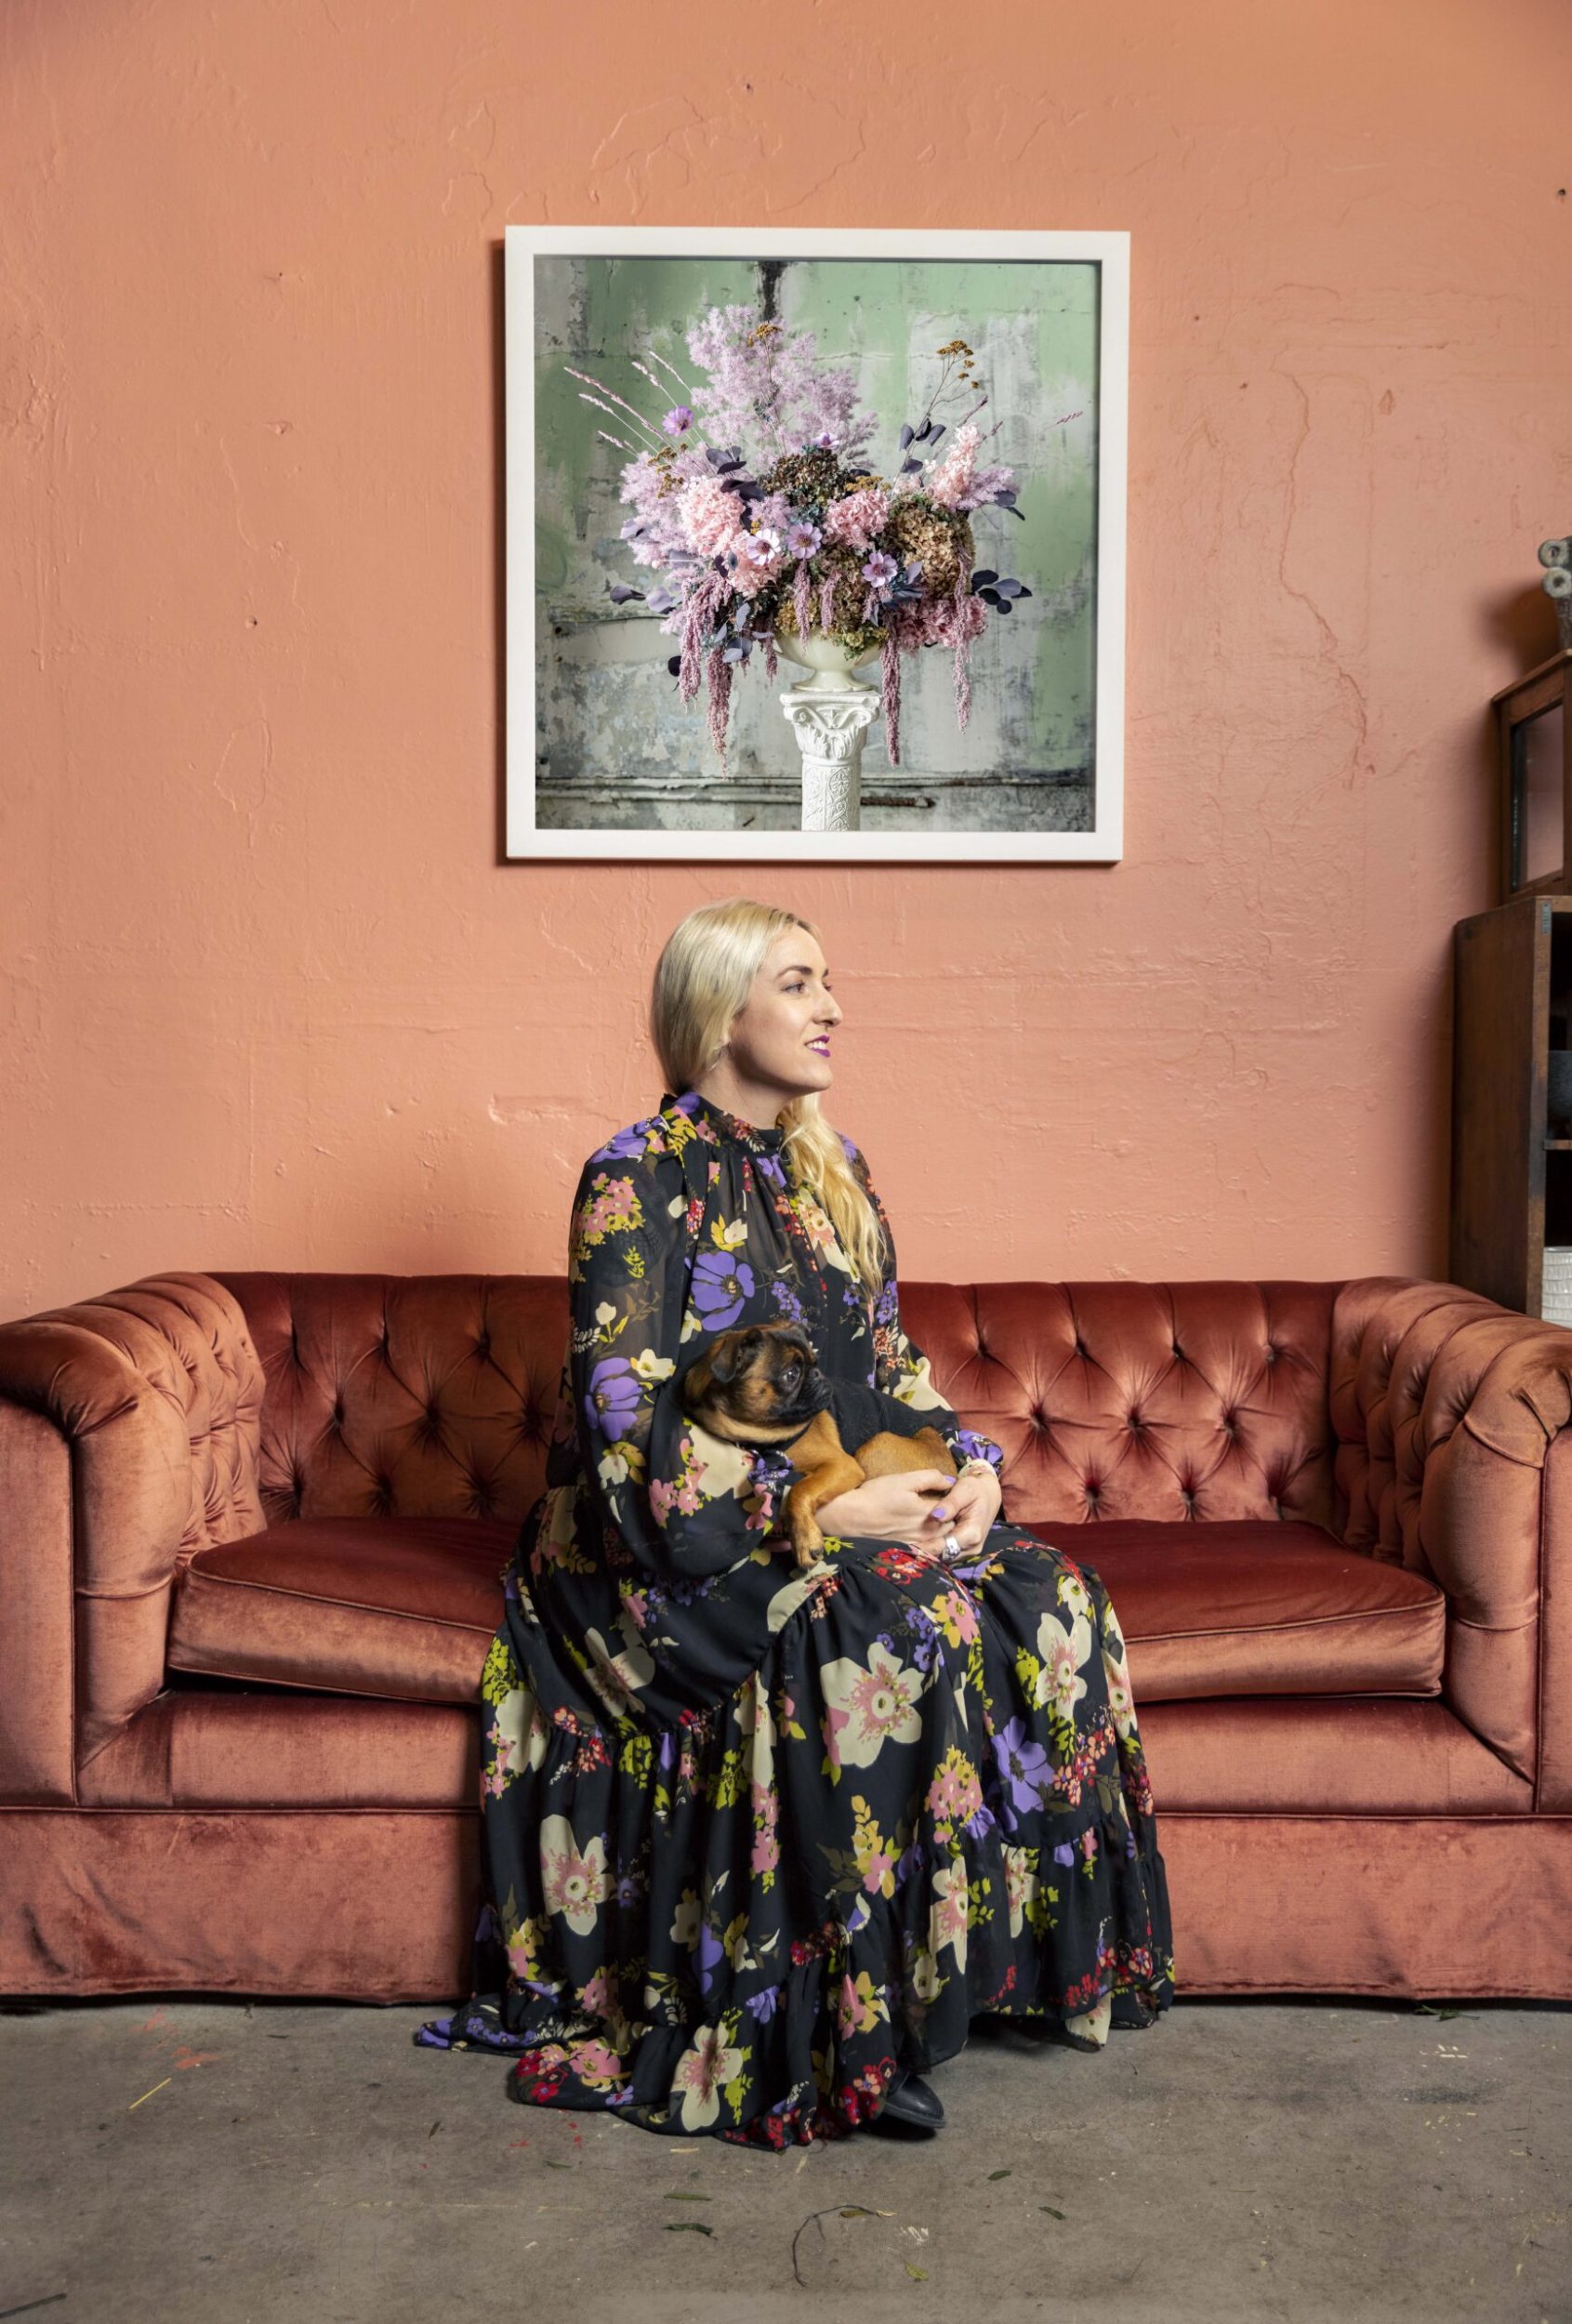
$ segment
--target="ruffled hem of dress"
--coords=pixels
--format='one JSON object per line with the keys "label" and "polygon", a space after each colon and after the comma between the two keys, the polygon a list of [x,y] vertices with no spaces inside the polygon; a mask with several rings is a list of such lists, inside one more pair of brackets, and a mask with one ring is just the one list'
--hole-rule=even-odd
{"label": "ruffled hem of dress", "polygon": [[[1078,2050],[1103,2047],[1073,2029],[1108,2000],[1108,2026],[1147,2028],[1172,2004],[1172,1955],[1125,1938],[1099,1947],[1096,1969],[1060,1994],[1025,1989],[1013,1961],[1003,1976],[984,1977],[982,1958],[953,1973],[932,2001],[912,2008],[900,1984],[883,1979],[912,1948],[892,1899],[875,1897],[860,1926],[831,1921],[810,1945],[798,1944],[786,1979],[679,2024],[652,2024],[635,2032],[520,1990],[479,1994],[445,2019],[431,2020],[414,2034],[416,2045],[512,2056],[508,2095],[520,2103],[611,2113],[654,2133],[784,2149],[844,2135],[878,2117],[898,2071],[925,2072],[964,2049],[972,2020],[984,2016],[1036,2023]],[[1117,1911],[1105,1856],[1085,1887],[1100,1930],[1110,1921],[1132,1923],[1160,1944],[1169,1926],[1166,1871],[1155,1843],[1117,1861],[1126,1909]],[[730,2082],[739,2090],[723,2109],[720,2094]]]}

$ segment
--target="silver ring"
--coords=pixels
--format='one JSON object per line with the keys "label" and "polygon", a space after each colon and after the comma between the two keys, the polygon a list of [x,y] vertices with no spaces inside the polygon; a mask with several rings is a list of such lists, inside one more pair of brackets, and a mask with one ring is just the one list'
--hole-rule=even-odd
{"label": "silver ring", "polygon": [[945,1538],[945,1549],[948,1554],[960,1554],[960,1546],[956,1535],[952,1532],[946,1534]]}

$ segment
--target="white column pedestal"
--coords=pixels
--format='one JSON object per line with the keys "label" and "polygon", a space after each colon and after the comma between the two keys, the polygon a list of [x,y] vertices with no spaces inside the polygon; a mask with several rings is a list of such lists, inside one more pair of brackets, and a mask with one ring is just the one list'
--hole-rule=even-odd
{"label": "white column pedestal", "polygon": [[826,683],[822,676],[786,689],[779,699],[795,735],[802,757],[803,803],[800,827],[807,832],[860,829],[862,753],[867,731],[882,706],[879,691],[857,681]]}

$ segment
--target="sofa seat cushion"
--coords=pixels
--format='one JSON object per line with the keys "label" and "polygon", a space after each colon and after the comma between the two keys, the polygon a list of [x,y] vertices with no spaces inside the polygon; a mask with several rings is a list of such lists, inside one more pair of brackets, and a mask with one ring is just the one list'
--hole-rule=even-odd
{"label": "sofa seat cushion", "polygon": [[1026,1528],[1102,1577],[1123,1632],[1137,1713],[1143,1701],[1263,1695],[1438,1695],[1446,1637],[1445,1594],[1420,1575],[1352,1552],[1314,1524],[1241,1520],[1165,1524],[1097,1519],[1081,1524],[1037,1524]]}
{"label": "sofa seat cushion", "polygon": [[514,1521],[352,1517],[287,1522],[193,1554],[177,1587],[166,1660],[171,1670],[337,1693],[429,1701],[475,1702],[488,1648],[502,1612],[502,1575],[520,1532]]}
{"label": "sofa seat cushion", "polygon": [[[1103,1578],[1122,1627],[1136,1702],[1259,1695],[1437,1695],[1447,1618],[1444,1593],[1418,1574],[1359,1555],[1311,1524],[1246,1521],[1174,1524],[1105,1520],[1027,1528]],[[167,1661],[178,1671],[353,1695],[472,1704],[502,1607],[501,1577],[519,1532],[512,1521],[355,1517],[294,1521],[194,1554],[177,1587]]]}

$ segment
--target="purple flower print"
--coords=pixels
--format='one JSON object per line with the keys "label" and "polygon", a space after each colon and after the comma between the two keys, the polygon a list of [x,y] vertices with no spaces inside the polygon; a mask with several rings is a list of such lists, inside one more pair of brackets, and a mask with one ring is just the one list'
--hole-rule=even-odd
{"label": "purple flower print", "polygon": [[641,1127],[637,1126],[617,1131],[614,1137],[596,1151],[591,1159],[595,1161],[638,1158],[645,1153],[647,1142],[645,1131]]}
{"label": "purple flower print", "polygon": [[1068,1867],[1074,1865],[1075,1855],[1075,1848],[1070,1842],[1058,1844],[1052,1851],[1053,1861],[1062,1866]]}
{"label": "purple flower print", "polygon": [[603,1357],[591,1373],[584,1405],[591,1431],[601,1431],[614,1442],[625,1436],[639,1407],[643,1392],[642,1384],[625,1357]]}
{"label": "purple flower print", "polygon": [[760,2023],[768,2022],[780,2009],[785,1986],[775,1986],[750,1996],[745,2004],[752,2016]]}
{"label": "purple flower print", "polygon": [[714,1981],[714,1972],[725,1956],[725,1948],[720,1935],[706,1923],[700,1928],[697,1951],[698,1978],[701,1991],[707,1994]]}
{"label": "purple flower print", "polygon": [[800,1296],[781,1278],[776,1278],[770,1286],[770,1297],[778,1314],[806,1329],[807,1326],[806,1314]]}
{"label": "purple flower print", "polygon": [[[933,1666],[941,1652],[942,1631],[922,1607],[914,1604],[911,1610],[909,1644],[907,1649],[912,1666],[925,1673]],[[896,1652],[893,1635],[887,1632],[880,1641],[892,1655]]]}
{"label": "purple flower print", "polygon": [[1024,1720],[1017,1717],[993,1737],[993,1747],[1002,1778],[1009,1785],[1012,1805],[1021,1812],[1039,1808],[1050,1787],[1051,1777],[1046,1748],[1028,1735]]}
{"label": "purple flower print", "polygon": [[675,437],[683,434],[691,426],[694,416],[692,408],[684,404],[680,404],[667,411],[664,417],[662,424],[667,434]]}
{"label": "purple flower print", "polygon": [[974,1458],[985,1459],[993,1462],[993,1458],[999,1448],[987,1437],[976,1432],[961,1427],[957,1433],[954,1449],[962,1462]]}
{"label": "purple flower print", "polygon": [[753,1295],[756,1281],[750,1265],[723,1251],[702,1252],[694,1265],[692,1288],[694,1306],[702,1324],[719,1330],[730,1327],[741,1314],[744,1302]]}

